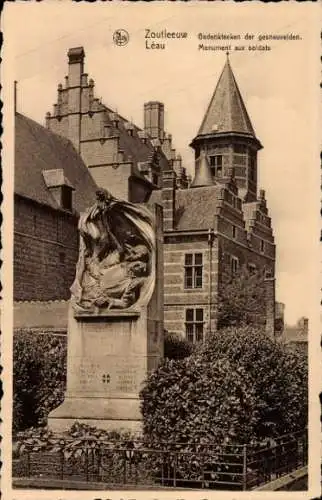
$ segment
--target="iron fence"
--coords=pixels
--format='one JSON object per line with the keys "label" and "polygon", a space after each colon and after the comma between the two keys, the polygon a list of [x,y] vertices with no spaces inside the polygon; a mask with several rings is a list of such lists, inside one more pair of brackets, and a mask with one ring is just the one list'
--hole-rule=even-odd
{"label": "iron fence", "polygon": [[106,443],[93,439],[80,439],[78,446],[69,449],[70,442],[66,440],[65,445],[60,452],[46,452],[27,450],[18,458],[13,461],[13,477],[42,478],[92,482],[103,482],[110,485],[143,486],[159,486],[173,488],[200,488],[228,490],[250,490],[291,472],[307,464],[307,431],[289,434],[274,440],[253,444],[219,446],[215,445],[189,444],[176,443],[171,445],[171,449],[147,449],[141,441],[124,443],[122,447],[112,443]]}

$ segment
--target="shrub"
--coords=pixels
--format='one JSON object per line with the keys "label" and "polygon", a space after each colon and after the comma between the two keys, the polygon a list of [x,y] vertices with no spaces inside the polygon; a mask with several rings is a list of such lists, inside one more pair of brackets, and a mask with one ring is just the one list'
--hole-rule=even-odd
{"label": "shrub", "polygon": [[308,409],[308,369],[306,356],[297,351],[292,351],[282,344],[270,338],[258,328],[244,326],[237,328],[228,328],[211,334],[200,348],[200,354],[206,364],[211,362],[215,359],[226,357],[236,366],[242,366],[252,379],[252,384],[256,394],[258,403],[259,421],[256,433],[258,438],[275,436],[302,429],[307,425]]}
{"label": "shrub", "polygon": [[[197,351],[189,357],[179,361],[165,360],[149,378],[145,387],[141,392],[144,440],[147,447],[162,450],[176,450],[180,454],[166,456],[162,455],[149,466],[157,476],[164,467],[164,459],[170,469],[176,468],[176,475],[184,484],[185,480],[195,481],[197,487],[203,470],[212,471],[212,480],[218,479],[218,469],[212,464],[225,461],[225,453],[238,453],[238,449],[229,445],[246,443],[255,438],[258,418],[256,395],[251,383],[251,379],[242,366],[235,366],[226,358],[205,364],[203,358]],[[176,459],[176,466],[172,461]],[[193,486],[190,481],[187,485]]]}
{"label": "shrub", "polygon": [[307,420],[307,369],[304,357],[289,351],[269,338],[258,329],[245,327],[226,329],[209,335],[208,339],[193,352],[190,357],[182,360],[165,360],[154,373],[150,375],[141,394],[141,405],[144,422],[144,436],[149,446],[157,447],[172,446],[176,442],[183,443],[183,449],[189,449],[190,443],[211,444],[248,443],[255,439],[260,440],[264,438],[294,431],[305,427]]}
{"label": "shrub", "polygon": [[225,441],[243,443],[254,437],[258,421],[255,392],[252,387],[250,378],[242,366],[235,366],[226,358],[221,360],[215,359],[206,365],[200,353],[195,353],[181,361],[165,360],[149,378],[145,387],[141,392],[144,436],[152,446],[159,448],[172,447],[175,442],[182,443],[186,450],[190,444],[199,443],[203,445],[210,444],[221,444]]}
{"label": "shrub", "polygon": [[40,334],[30,331],[22,331],[15,332],[13,344],[13,432],[31,427],[44,424],[50,411],[59,405],[63,400],[66,382],[66,367],[67,349],[65,337],[49,334]]}
{"label": "shrub", "polygon": [[164,341],[164,357],[170,359],[182,359],[188,356],[192,353],[193,349],[193,345],[184,338],[175,333],[171,333],[165,330]]}
{"label": "shrub", "polygon": [[[137,436],[129,431],[107,431],[84,424],[75,422],[70,429],[59,435],[45,427],[28,429],[17,433],[13,451],[14,458],[13,469],[14,476],[24,476],[30,474],[34,477],[40,476],[44,477],[61,478],[63,463],[64,476],[78,477],[84,480],[98,480],[111,482],[115,484],[123,484],[125,472],[128,481],[139,481],[145,484],[152,481],[147,465],[146,459],[141,451],[142,442],[136,439]],[[132,454],[132,463],[129,471],[129,449]]]}

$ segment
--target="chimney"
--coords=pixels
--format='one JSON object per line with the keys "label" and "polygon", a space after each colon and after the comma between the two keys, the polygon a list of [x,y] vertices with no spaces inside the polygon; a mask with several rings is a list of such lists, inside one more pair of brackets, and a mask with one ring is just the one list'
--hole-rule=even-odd
{"label": "chimney", "polygon": [[75,87],[81,85],[81,77],[84,72],[84,61],[85,55],[83,47],[78,47],[69,49],[68,54],[69,70],[68,77],[69,87]]}
{"label": "chimney", "polygon": [[266,333],[270,338],[275,338],[275,304],[276,306],[275,299],[275,280],[274,276],[270,273],[266,273],[264,284],[265,284],[265,288],[266,310]]}
{"label": "chimney", "polygon": [[81,122],[81,93],[82,75],[84,72],[84,59],[85,55],[83,47],[77,47],[75,48],[71,48],[68,52],[69,65],[68,80],[68,115],[68,137],[73,144],[77,152],[80,153]]}
{"label": "chimney", "polygon": [[176,173],[172,170],[168,170],[163,172],[162,183],[162,194],[163,216],[163,225],[164,231],[170,231],[174,229],[175,202],[176,186]]}
{"label": "chimney", "polygon": [[165,135],[164,130],[164,104],[160,102],[156,101],[150,101],[144,104],[144,129],[147,133],[152,139],[158,139],[163,140]]}
{"label": "chimney", "polygon": [[303,317],[298,321],[298,325],[302,333],[307,336],[308,334],[308,318],[304,317]]}
{"label": "chimney", "polygon": [[45,117],[46,123],[46,128],[48,128],[49,130],[50,126],[50,123],[51,113],[49,112],[46,113],[46,119]]}

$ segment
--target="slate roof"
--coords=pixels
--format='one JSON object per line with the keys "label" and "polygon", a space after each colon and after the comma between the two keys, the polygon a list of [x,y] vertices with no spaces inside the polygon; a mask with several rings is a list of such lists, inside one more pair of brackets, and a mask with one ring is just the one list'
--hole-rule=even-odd
{"label": "slate roof", "polygon": [[198,136],[207,134],[222,133],[241,133],[250,135],[255,137],[255,133],[248,114],[239,89],[230,65],[228,57],[220,77],[199,130]]}
{"label": "slate roof", "polygon": [[214,184],[212,175],[209,163],[207,159],[207,156],[204,150],[202,150],[199,159],[197,160],[195,176],[191,184],[191,187],[211,186]]}
{"label": "slate roof", "polygon": [[[196,230],[207,230],[214,226],[215,214],[215,210],[218,199],[218,193],[221,187],[214,185],[212,186],[198,187],[180,190],[176,190],[175,230],[183,231]],[[161,191],[153,191],[150,198],[149,203],[155,203],[162,204],[161,198],[162,194]]]}
{"label": "slate roof", "polygon": [[22,114],[16,112],[15,121],[15,178],[14,187],[15,193],[54,208],[59,208],[46,185],[42,171],[57,169],[63,170],[64,175],[75,189],[73,193],[73,208],[78,212],[84,211],[88,207],[92,205],[95,200],[95,193],[97,186],[87,168],[69,140],[54,133]]}

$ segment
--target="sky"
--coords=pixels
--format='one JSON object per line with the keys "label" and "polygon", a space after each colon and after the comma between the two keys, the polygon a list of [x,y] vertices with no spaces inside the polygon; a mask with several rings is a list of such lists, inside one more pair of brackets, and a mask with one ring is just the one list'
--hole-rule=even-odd
{"label": "sky", "polygon": [[[85,70],[95,82],[95,93],[104,103],[138,125],[143,127],[143,103],[150,100],[162,101],[165,106],[165,128],[173,137],[174,145],[183,158],[184,166],[193,175],[193,155],[189,144],[196,134],[226,59],[225,50],[211,51],[198,50],[198,33],[233,34],[255,34],[254,43],[242,40],[237,43],[246,47],[243,51],[233,50],[236,43],[221,41],[203,43],[215,45],[231,44],[230,62],[255,131],[264,148],[259,154],[259,188],[265,189],[277,247],[276,278],[276,299],[285,303],[285,320],[294,324],[302,315],[310,316],[319,303],[316,279],[318,275],[319,189],[320,184],[318,138],[319,27],[316,4],[285,3],[281,5],[256,3],[168,2],[138,3],[116,2],[77,3],[66,0],[46,0],[46,2],[6,2],[3,16],[5,65],[3,71],[4,79],[18,82],[17,103],[18,111],[43,124],[45,115],[56,101],[58,83],[63,83],[67,70],[67,52],[70,47],[83,46],[85,51]],[[187,39],[167,40],[165,50],[146,49],[145,29],[188,32]],[[290,34],[300,34],[301,40],[278,40],[260,42],[256,40],[258,34]],[[112,43],[115,29],[126,29],[130,36],[129,43],[121,47]],[[248,46],[266,45],[270,45],[271,51],[249,50]]]}

